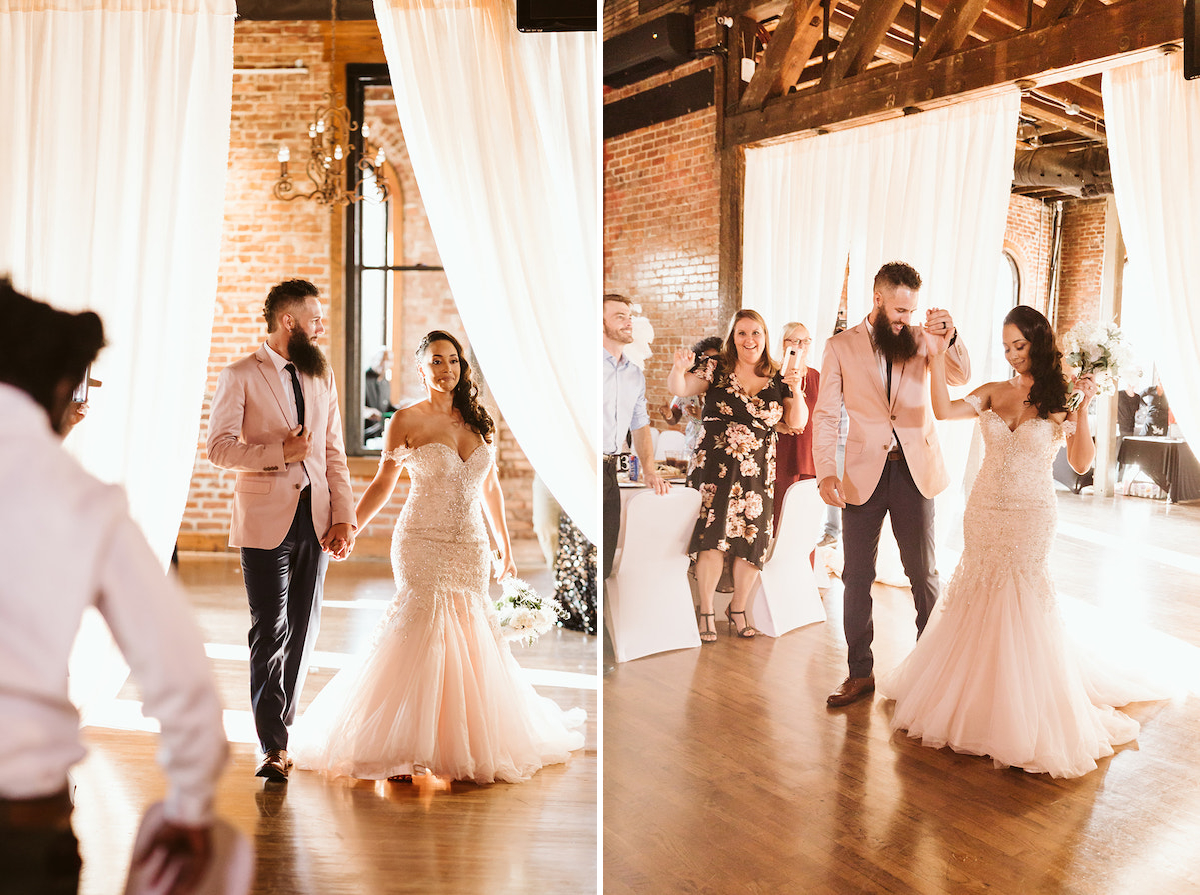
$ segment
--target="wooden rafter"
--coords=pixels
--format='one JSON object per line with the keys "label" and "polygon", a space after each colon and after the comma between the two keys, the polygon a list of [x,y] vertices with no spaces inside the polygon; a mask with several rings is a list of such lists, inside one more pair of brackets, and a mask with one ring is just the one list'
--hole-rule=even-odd
{"label": "wooden rafter", "polygon": [[826,70],[821,82],[822,87],[830,87],[863,71],[871,61],[900,10],[905,6],[905,0],[866,0],[860,8]]}
{"label": "wooden rafter", "polygon": [[1075,15],[1083,4],[1084,0],[1047,0],[1035,22],[1035,29],[1043,28],[1053,24],[1061,19]]}
{"label": "wooden rafter", "polygon": [[726,145],[749,144],[818,129],[833,129],[899,115],[905,107],[929,108],[970,97],[987,95],[1022,80],[1034,80],[1041,86],[1091,74],[1113,64],[1147,57],[1163,45],[1183,39],[1183,10],[1178,0],[1125,0],[1099,10],[1060,21],[1048,28],[1022,33],[927,62],[875,67],[850,81],[826,88],[824,84],[770,101],[762,110],[739,113],[726,120]]}
{"label": "wooden rafter", "polygon": [[760,108],[767,99],[784,93],[796,82],[822,36],[821,0],[791,0],[767,45],[762,64],[758,67],[744,93],[741,102],[741,110]]}
{"label": "wooden rafter", "polygon": [[988,4],[988,0],[952,0],[947,6],[915,58],[918,63],[924,63],[947,53],[957,52],[978,21],[984,9]]}

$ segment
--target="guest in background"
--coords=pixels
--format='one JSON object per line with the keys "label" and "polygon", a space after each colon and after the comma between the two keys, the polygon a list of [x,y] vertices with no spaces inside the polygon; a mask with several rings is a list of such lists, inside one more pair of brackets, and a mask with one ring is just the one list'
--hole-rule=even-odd
{"label": "guest in background", "polygon": [[[774,495],[773,529],[778,532],[784,495],[789,487],[797,481],[814,478],[815,472],[812,450],[812,432],[807,424],[799,429],[793,429],[781,422],[777,427],[776,466],[776,479]],[[802,323],[790,322],[785,325],[782,343],[783,365],[786,370],[788,349],[795,349],[794,365],[800,374],[799,386],[806,408],[806,419],[810,419],[818,396],[819,372],[808,365],[808,357],[812,341],[809,331]]]}
{"label": "guest in background", "polygon": [[1133,380],[1125,379],[1117,395],[1118,448],[1122,439],[1135,433],[1137,423],[1136,419],[1138,410],[1142,407],[1142,397],[1136,389],[1136,384]]}
{"label": "guest in background", "polygon": [[618,461],[627,436],[632,434],[633,447],[643,469],[645,483],[659,494],[665,494],[670,487],[655,471],[653,445],[645,397],[645,378],[641,369],[624,356],[624,347],[633,341],[632,301],[620,294],[605,294],[603,305],[603,445],[604,456],[603,525],[603,578],[607,578],[611,572],[620,528],[620,498],[617,476]]}
{"label": "guest in background", "polygon": [[1164,436],[1168,433],[1170,422],[1169,407],[1161,381],[1156,380],[1155,384],[1143,393],[1143,398],[1147,408],[1147,434],[1151,436]]}
{"label": "guest in background", "polygon": [[19,294],[0,279],[0,520],[0,537],[10,546],[0,581],[0,809],[0,893],[77,892],[81,867],[77,840],[71,828],[72,801],[68,792],[68,770],[86,755],[79,736],[79,714],[68,698],[68,657],[86,607],[95,606],[105,618],[141,687],[144,713],[161,721],[160,760],[168,779],[163,823],[134,861],[164,860],[165,877],[178,872],[177,882],[161,891],[181,892],[195,884],[210,863],[214,789],[227,755],[220,703],[202,641],[181,591],[164,572],[128,511],[124,491],[90,476],[63,448],[72,394],[104,342],[102,322],[95,313],[68,314]]}
{"label": "guest in background", "polygon": [[733,316],[721,353],[714,357],[697,359],[689,349],[677,350],[667,384],[679,396],[704,395],[703,435],[693,461],[692,477],[703,497],[699,516],[688,549],[696,558],[696,574],[701,606],[701,641],[710,643],[716,639],[714,593],[726,554],[734,556],[734,592],[725,616],[740,637],[754,637],[757,631],[747,623],[745,606],[756,584],[773,531],[772,513],[775,473],[776,426],[783,420],[791,429],[803,429],[809,419],[805,403],[793,397],[802,376],[795,368],[784,378],[770,356],[767,328],[757,311],[742,309]]}
{"label": "guest in background", "polygon": [[[693,456],[701,438],[703,428],[702,421],[703,400],[700,396],[674,397],[663,415],[664,419],[674,425],[685,422],[685,450],[689,460]],[[702,339],[693,345],[691,350],[696,357],[711,357],[719,354],[722,346],[722,339],[718,336],[711,336]]]}
{"label": "guest in background", "polygon": [[390,400],[391,363],[392,359],[391,350],[385,346],[378,349],[372,357],[368,368],[364,374],[363,399],[363,437],[364,443],[369,439],[382,436],[386,418],[397,410]]}
{"label": "guest in background", "polygon": [[[837,543],[841,537],[842,512],[840,507],[827,504],[822,538],[818,541],[818,547],[829,547]],[[836,453],[837,474],[840,478],[844,473],[844,465],[847,439],[849,428],[849,417],[843,405],[840,417]],[[835,335],[847,329],[844,308],[839,314],[833,333]]]}

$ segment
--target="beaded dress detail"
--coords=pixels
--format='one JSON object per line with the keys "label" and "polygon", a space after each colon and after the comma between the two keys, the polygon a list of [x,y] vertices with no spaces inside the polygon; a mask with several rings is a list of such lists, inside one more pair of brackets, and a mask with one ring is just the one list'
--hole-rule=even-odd
{"label": "beaded dress detail", "polygon": [[[1113,754],[1113,746],[1135,739],[1139,723],[1111,707],[1137,699],[1158,698],[1086,654],[1065,631],[1047,561],[1058,524],[1051,463],[1074,425],[1034,417],[1013,430],[991,409],[981,411],[978,421],[985,453],[964,513],[964,549],[957,567],[916,646],[903,663],[879,680],[881,695],[896,700],[891,725],[935,748],[949,746],[958,752],[991,756],[997,767],[1011,766],[1059,777],[1078,777],[1096,768],[1096,759]],[[979,398],[966,399],[979,411]]]}
{"label": "beaded dress detail", "polygon": [[366,779],[382,779],[427,768],[439,776],[482,783],[524,781],[546,764],[560,763],[583,744],[583,710],[564,711],[531,687],[501,636],[493,601],[488,593],[490,565],[487,534],[482,513],[481,488],[494,459],[494,445],[482,444],[465,461],[448,445],[433,443],[384,453],[384,457],[407,466],[413,483],[392,535],[391,556],[397,594],[375,627],[369,646],[316,697],[291,734],[292,756],[298,767]]}

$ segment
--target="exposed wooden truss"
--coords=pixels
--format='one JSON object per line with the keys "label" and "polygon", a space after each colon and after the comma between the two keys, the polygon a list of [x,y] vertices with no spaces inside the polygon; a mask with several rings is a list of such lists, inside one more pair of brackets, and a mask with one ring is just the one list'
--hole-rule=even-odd
{"label": "exposed wooden truss", "polygon": [[[1097,72],[1119,60],[1125,62],[1182,38],[1182,5],[1176,0],[1123,0],[1107,5],[1094,0],[1048,0],[1041,6],[1003,0],[932,0],[921,7],[922,24],[917,28],[917,9],[899,0],[863,0],[847,26],[834,27],[848,4],[830,2],[829,36],[839,40],[826,64],[813,54],[825,22],[822,0],[787,0],[787,5],[744,6],[756,15],[778,16],[778,24],[753,77],[740,96],[727,96],[724,139],[727,146],[744,145],[820,129],[830,130],[984,94],[1016,84],[1023,89],[1022,115],[1032,126],[1033,142],[1083,139],[1103,142],[1104,127]],[[914,34],[927,35],[918,48]]]}

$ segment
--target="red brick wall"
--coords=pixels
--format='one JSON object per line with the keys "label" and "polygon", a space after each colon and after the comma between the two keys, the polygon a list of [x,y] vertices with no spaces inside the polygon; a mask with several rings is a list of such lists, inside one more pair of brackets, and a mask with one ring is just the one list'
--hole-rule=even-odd
{"label": "red brick wall", "polygon": [[1058,315],[1054,323],[1057,332],[1065,332],[1080,322],[1099,320],[1105,234],[1106,199],[1101,199],[1065,201],[1063,209],[1063,247],[1060,274]]}
{"label": "red brick wall", "polygon": [[[273,198],[270,190],[279,172],[276,153],[281,142],[291,143],[293,172],[307,124],[329,88],[330,67],[320,22],[237,22],[235,28],[235,67],[291,67],[298,58],[309,68],[306,74],[235,74],[225,214],[207,386],[191,488],[179,538],[182,549],[221,549],[227,540],[234,474],[214,467],[203,454],[210,404],[220,369],[257,348],[266,335],[260,307],[270,286],[283,279],[298,276],[312,280],[321,290],[326,309],[328,331],[321,345],[333,361],[340,394],[345,393],[341,292],[341,228],[329,210],[305,199],[283,202]],[[396,366],[407,396],[416,397],[411,351],[422,334],[435,327],[464,332],[442,273],[404,274],[403,343],[396,350]],[[405,221],[403,229],[406,261],[440,265],[392,108],[374,104],[369,111],[402,187]],[[532,537],[532,469],[501,420],[499,461],[512,537]],[[382,552],[408,488],[403,478],[391,503],[362,534],[361,552]],[[361,495],[376,469],[374,459],[350,460],[355,496]]]}
{"label": "red brick wall", "polygon": [[1047,304],[1047,282],[1052,242],[1052,206],[1037,199],[1014,195],[1010,197],[1005,237],[1005,248],[1016,260],[1020,275],[1020,301],[1045,313]]}
{"label": "red brick wall", "polygon": [[[604,165],[604,291],[625,293],[640,305],[655,329],[654,353],[646,363],[647,395],[653,423],[665,427],[652,408],[671,399],[665,385],[675,348],[723,331],[725,321],[718,320],[719,161],[716,138],[717,109],[709,108],[605,140]],[[685,64],[664,74],[606,93],[605,103],[613,102],[714,65],[711,58]],[[605,3],[605,33],[609,35],[669,10],[664,9],[638,20],[636,2]],[[697,16],[697,47],[715,41],[713,15]]]}

